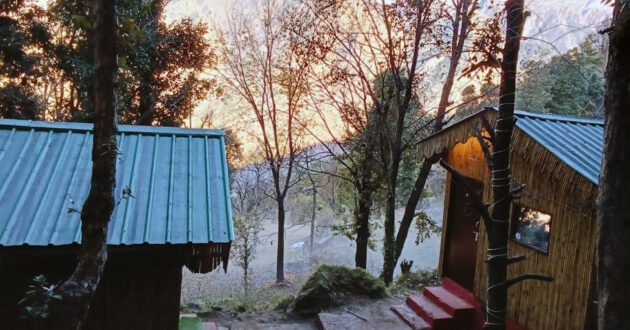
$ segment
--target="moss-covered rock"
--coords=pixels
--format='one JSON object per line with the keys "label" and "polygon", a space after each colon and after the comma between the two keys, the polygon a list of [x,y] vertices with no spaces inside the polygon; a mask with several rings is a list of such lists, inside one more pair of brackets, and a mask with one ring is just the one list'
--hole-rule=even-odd
{"label": "moss-covered rock", "polygon": [[294,311],[301,315],[312,315],[317,313],[324,308],[329,307],[339,300],[339,298],[345,295],[367,296],[373,298],[378,298],[388,296],[388,291],[383,281],[373,276],[363,269],[358,268],[352,269],[340,266],[322,265],[315,272],[304,284],[300,290],[294,302]]}

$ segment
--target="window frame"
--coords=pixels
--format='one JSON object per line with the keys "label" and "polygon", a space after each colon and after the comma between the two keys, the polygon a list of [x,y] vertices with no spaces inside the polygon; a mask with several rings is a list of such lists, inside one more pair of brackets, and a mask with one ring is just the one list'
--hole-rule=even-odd
{"label": "window frame", "polygon": [[[545,211],[541,209],[528,206],[521,204],[522,203],[513,202],[511,206],[510,219],[511,230],[510,231],[510,240],[522,246],[532,250],[543,255],[548,256],[551,248],[551,228],[553,220],[553,213]],[[548,215],[550,217],[548,225],[549,225],[549,238],[546,251],[522,241],[521,241],[516,238],[516,234],[519,228],[519,219],[523,208],[526,208],[530,210]]]}

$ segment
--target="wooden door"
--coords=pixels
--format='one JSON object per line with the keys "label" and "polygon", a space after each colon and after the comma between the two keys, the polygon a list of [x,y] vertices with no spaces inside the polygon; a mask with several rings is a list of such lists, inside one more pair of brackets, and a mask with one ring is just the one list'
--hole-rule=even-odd
{"label": "wooden door", "polygon": [[[443,271],[444,275],[450,278],[465,288],[471,291],[473,290],[476,260],[479,225],[480,218],[477,212],[473,208],[471,197],[468,190],[460,183],[451,180],[450,185],[448,212],[446,227],[445,247],[443,263],[444,267]],[[483,188],[483,184],[475,179],[465,178],[466,184],[470,187],[481,197]]]}

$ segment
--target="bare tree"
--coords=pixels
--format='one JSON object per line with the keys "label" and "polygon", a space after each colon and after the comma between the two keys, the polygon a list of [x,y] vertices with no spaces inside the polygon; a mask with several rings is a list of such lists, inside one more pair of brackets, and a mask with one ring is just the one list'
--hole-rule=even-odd
{"label": "bare tree", "polygon": [[278,234],[277,267],[276,278],[279,283],[284,280],[284,245],[285,199],[293,180],[292,176],[298,148],[299,128],[296,124],[296,117],[303,105],[308,56],[302,53],[298,41],[287,30],[287,26],[299,22],[298,18],[292,15],[291,7],[283,2],[271,0],[265,0],[256,12],[232,11],[227,15],[227,29],[217,28],[220,45],[220,53],[223,64],[222,76],[228,87],[239,95],[247,104],[259,129],[256,138],[273,177],[273,197],[277,204]]}
{"label": "bare tree", "polygon": [[230,253],[233,255],[233,259],[243,270],[243,281],[245,293],[248,293],[249,285],[249,271],[255,248],[258,242],[258,234],[261,230],[261,223],[269,217],[271,210],[267,202],[268,196],[266,190],[269,182],[265,178],[264,164],[260,163],[256,163],[234,171],[231,187],[232,192],[235,236]]}
{"label": "bare tree", "polygon": [[[451,103],[450,98],[461,58],[471,32],[476,32],[480,29],[479,20],[475,15],[478,8],[478,0],[453,0],[446,12],[446,18],[449,24],[451,40],[450,41],[450,50],[448,60],[448,70],[442,88],[438,107],[433,123],[432,131],[436,132],[442,129],[447,109]],[[416,213],[416,207],[422,194],[432,166],[438,159],[438,157],[431,159],[425,159],[422,164],[417,177],[413,188],[408,198],[396,237],[396,244],[395,263],[397,262],[401,254],[412,222]],[[468,52],[474,52],[474,47],[469,47]]]}
{"label": "bare tree", "polygon": [[71,276],[44,299],[36,299],[44,304],[35,308],[49,308],[50,314],[47,318],[51,329],[79,329],[86,317],[93,297],[99,284],[107,258],[107,228],[115,205],[114,196],[117,150],[116,141],[116,121],[115,110],[116,100],[114,92],[117,72],[117,39],[115,1],[101,0],[94,0],[93,5],[95,79],[94,84],[94,103],[95,107],[93,136],[91,184],[89,194],[81,211],[81,231],[82,235],[78,263]]}
{"label": "bare tree", "polygon": [[298,175],[300,178],[300,184],[303,188],[304,191],[309,191],[311,196],[310,219],[309,252],[311,262],[313,255],[313,250],[315,231],[315,220],[316,220],[318,205],[317,207],[319,191],[331,183],[329,179],[331,177],[324,175],[325,171],[322,170],[322,165],[325,161],[321,159],[314,147],[306,149],[301,153],[298,164]]}
{"label": "bare tree", "polygon": [[[314,132],[321,142],[332,140],[334,148],[327,145],[329,152],[349,174],[345,178],[356,187],[358,200],[355,212],[357,243],[356,265],[364,268],[369,235],[369,218],[373,192],[384,182],[388,192],[387,200],[385,254],[386,260],[393,260],[395,234],[394,209],[398,170],[402,156],[415,143],[406,139],[404,135],[411,136],[418,133],[416,129],[424,116],[414,96],[414,88],[419,80],[416,73],[419,63],[435,55],[430,53],[419,56],[423,47],[432,44],[434,29],[429,28],[434,24],[439,13],[433,0],[415,2],[397,1],[390,3],[365,0],[361,1],[318,2],[314,2],[311,8],[321,32],[313,42],[324,49],[326,54],[315,65],[314,88],[309,95],[323,127],[323,132]],[[334,127],[335,120],[341,121],[341,127]],[[412,107],[419,111],[414,115],[410,115]]]}
{"label": "bare tree", "polygon": [[[630,96],[628,92],[630,85],[630,4],[625,0],[615,0],[612,25],[607,31],[609,35],[609,52],[606,77],[604,151],[602,168],[600,176],[598,203],[598,264],[597,275],[599,295],[599,329],[630,329],[630,316],[627,309],[627,298],[630,294],[630,287],[626,281],[630,272],[630,260],[627,256],[630,246],[630,202],[630,190],[627,185],[630,180],[630,155],[626,144],[630,137]],[[612,0],[603,0],[609,4]]]}

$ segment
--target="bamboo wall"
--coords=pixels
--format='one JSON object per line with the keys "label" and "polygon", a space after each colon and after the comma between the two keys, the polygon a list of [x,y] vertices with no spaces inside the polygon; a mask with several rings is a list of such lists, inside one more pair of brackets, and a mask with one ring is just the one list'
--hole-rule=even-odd
{"label": "bamboo wall", "polygon": [[[530,329],[584,329],[593,299],[589,295],[594,284],[592,271],[595,258],[596,226],[594,205],[597,187],[574,171],[517,128],[514,135],[511,159],[513,186],[524,183],[528,186],[519,203],[551,214],[549,253],[545,254],[512,241],[508,243],[510,255],[525,255],[527,260],[508,266],[508,277],[525,273],[538,273],[552,276],[555,282],[524,281],[509,288],[508,317]],[[448,162],[465,175],[484,181],[484,201],[490,201],[492,193],[485,161],[477,141],[472,137],[467,143],[456,145],[449,153]],[[487,257],[487,236],[483,227],[479,237],[477,255],[474,294],[485,302],[487,284],[486,265],[484,261]],[[445,201],[449,201],[448,184]],[[448,219],[446,211],[443,219]]]}

